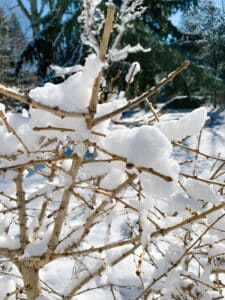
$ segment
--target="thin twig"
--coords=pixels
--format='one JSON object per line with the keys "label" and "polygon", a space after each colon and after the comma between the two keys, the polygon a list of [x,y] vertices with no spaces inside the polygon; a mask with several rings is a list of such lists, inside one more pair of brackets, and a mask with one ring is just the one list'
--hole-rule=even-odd
{"label": "thin twig", "polygon": [[3,121],[9,133],[12,133],[19,141],[25,150],[26,154],[29,154],[30,153],[27,147],[23,141],[14,129],[9,123],[6,117],[3,112],[3,111],[0,110],[0,117]]}

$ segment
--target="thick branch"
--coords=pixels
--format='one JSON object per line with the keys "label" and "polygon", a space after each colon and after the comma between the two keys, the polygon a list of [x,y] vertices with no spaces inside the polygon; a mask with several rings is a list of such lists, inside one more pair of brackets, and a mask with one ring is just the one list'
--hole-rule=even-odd
{"label": "thick branch", "polygon": [[62,227],[66,214],[73,188],[73,184],[80,167],[82,161],[81,157],[73,160],[72,165],[70,171],[72,182],[72,183],[64,192],[58,212],[57,218],[56,218],[52,234],[48,244],[49,251],[53,251],[55,248],[58,242],[59,237]]}
{"label": "thick branch", "polygon": [[[104,62],[106,58],[106,53],[108,46],[110,35],[111,29],[112,31],[114,12],[115,14],[115,6],[111,4],[109,4],[107,12],[106,20],[104,28],[103,36],[101,42],[99,52],[99,57],[102,62]],[[87,124],[89,128],[91,128],[93,124],[92,123],[94,117],[96,113],[96,110],[98,102],[98,96],[100,83],[101,81],[102,71],[100,71],[96,79],[95,80],[92,91],[92,94],[89,106],[88,105],[89,114],[87,118]]]}
{"label": "thick branch", "polygon": [[16,188],[17,192],[18,208],[19,221],[20,233],[20,241],[22,250],[24,250],[25,249],[27,244],[28,244],[27,228],[27,222],[26,207],[25,194],[23,186],[23,169],[19,169],[18,171],[18,175],[16,178]]}
{"label": "thick branch", "polygon": [[99,53],[99,57],[101,61],[105,61],[106,57],[105,57],[108,46],[110,35],[111,30],[112,30],[114,14],[115,12],[115,6],[111,4],[109,4],[108,7],[106,20],[104,30],[103,35],[100,46]]}

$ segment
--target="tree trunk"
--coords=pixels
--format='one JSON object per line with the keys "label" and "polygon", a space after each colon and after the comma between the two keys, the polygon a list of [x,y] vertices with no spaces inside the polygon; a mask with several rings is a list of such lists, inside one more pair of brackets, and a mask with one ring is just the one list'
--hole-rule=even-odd
{"label": "tree trunk", "polygon": [[29,300],[34,300],[39,296],[41,295],[41,291],[39,275],[39,270],[37,269],[33,266],[27,266],[26,264],[22,263],[18,266],[23,278],[24,284],[25,294],[26,292],[27,298]]}

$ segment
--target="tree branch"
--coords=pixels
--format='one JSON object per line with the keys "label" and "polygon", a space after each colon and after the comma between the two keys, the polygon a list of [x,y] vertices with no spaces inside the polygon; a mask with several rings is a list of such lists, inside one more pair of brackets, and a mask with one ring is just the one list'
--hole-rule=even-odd
{"label": "tree branch", "polygon": [[134,99],[129,101],[129,103],[118,109],[112,112],[102,116],[94,119],[93,122],[93,126],[94,126],[117,115],[138,105],[139,104],[146,98],[153,95],[154,94],[162,87],[166,84],[171,81],[181,72],[189,66],[190,62],[187,60],[185,60],[182,65],[177,68],[173,72],[169,73],[167,77],[163,79],[157,84],[148,91],[144,93],[138,97]]}
{"label": "tree branch", "polygon": [[27,228],[27,222],[26,207],[25,194],[23,186],[23,170],[22,168],[17,170],[18,174],[15,181],[16,183],[16,188],[18,204],[19,225],[20,229],[20,241],[22,250],[24,251],[28,243]]}
{"label": "tree branch", "polygon": [[23,2],[21,1],[23,0],[17,0],[17,2],[20,7],[22,11],[29,20],[31,23],[31,16],[29,12],[26,8]]}
{"label": "tree branch", "polygon": [[61,110],[57,107],[50,107],[46,105],[44,105],[33,100],[28,96],[23,94],[19,93],[11,88],[9,88],[3,85],[0,85],[0,94],[6,95],[6,96],[14,99],[31,106],[37,109],[43,110],[47,112],[52,113],[62,118],[67,117],[85,117],[86,115],[86,113],[76,112],[70,112],[62,110]]}

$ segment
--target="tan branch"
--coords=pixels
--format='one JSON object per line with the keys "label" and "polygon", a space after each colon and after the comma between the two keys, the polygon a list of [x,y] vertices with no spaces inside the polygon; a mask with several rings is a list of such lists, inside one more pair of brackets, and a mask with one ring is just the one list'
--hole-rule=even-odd
{"label": "tan branch", "polygon": [[184,225],[192,223],[204,218],[213,213],[221,209],[225,208],[225,203],[222,203],[218,205],[215,205],[211,208],[208,210],[198,214],[194,214],[193,216],[187,218],[180,222],[176,224],[166,228],[162,228],[159,230],[157,230],[151,234],[151,237],[156,237],[161,235],[163,236],[169,233],[174,230],[179,229],[177,228],[182,228]]}
{"label": "tan branch", "polygon": [[195,153],[202,156],[206,157],[207,159],[209,158],[220,161],[225,162],[225,158],[220,158],[222,157],[210,155],[202,152],[198,149],[195,149],[181,144],[177,142],[173,142],[172,144],[177,147],[183,148],[184,149]]}
{"label": "tan branch", "polygon": [[34,241],[38,236],[38,234],[41,227],[43,223],[45,217],[48,204],[49,200],[46,196],[46,199],[47,200],[43,201],[40,212],[38,218],[38,224],[34,230],[34,237],[33,235]]}
{"label": "tan branch", "polygon": [[145,99],[150,109],[154,116],[157,121],[158,123],[159,121],[159,117],[152,104],[149,100],[150,99],[146,98]]}
{"label": "tan branch", "polygon": [[146,253],[146,246],[145,248],[141,253],[139,256],[137,269],[136,272],[137,276],[141,276],[140,275],[142,271],[142,265],[144,258],[144,257]]}
{"label": "tan branch", "polygon": [[12,133],[19,141],[24,148],[27,155],[28,153],[29,155],[29,151],[27,147],[23,141],[14,129],[9,123],[5,115],[4,115],[3,111],[0,110],[0,117],[3,121],[9,133]]}
{"label": "tan branch", "polygon": [[30,160],[27,162],[19,164],[13,164],[9,166],[1,167],[0,168],[0,173],[1,171],[5,172],[8,170],[14,169],[27,168],[30,166],[42,164],[50,164],[59,161],[70,160],[76,158],[77,158],[77,154],[72,155],[74,156],[64,156],[54,157],[47,159],[38,159]]}
{"label": "tan branch", "polygon": [[62,118],[67,117],[77,117],[81,118],[86,116],[86,114],[85,113],[75,112],[69,112],[62,110],[61,110],[57,107],[50,107],[46,105],[42,104],[31,99],[29,96],[25,95],[22,94],[14,90],[3,85],[0,85],[0,94],[2,94],[6,95],[6,96],[14,99],[31,106],[37,109],[43,110],[50,113],[57,115],[57,116]]}
{"label": "tan branch", "polygon": [[100,46],[99,53],[99,57],[101,61],[105,61],[106,57],[105,57],[108,46],[110,35],[113,25],[113,20],[115,11],[115,7],[113,4],[109,4],[108,6],[106,19],[104,29],[103,35]]}
{"label": "tan branch", "polygon": [[36,131],[45,131],[54,130],[52,131],[56,130],[54,131],[69,132],[67,131],[72,132],[76,131],[75,130],[70,128],[65,128],[50,126],[46,126],[48,127],[34,127],[33,130]]}
{"label": "tan branch", "polygon": [[153,95],[154,94],[163,86],[174,79],[177,75],[189,66],[190,62],[186,60],[185,60],[182,65],[177,68],[173,72],[169,73],[167,77],[163,79],[157,84],[148,91],[143,93],[143,94],[134,99],[129,101],[129,103],[114,111],[110,113],[104,115],[93,120],[93,126],[94,126],[117,115],[138,105],[146,98]]}
{"label": "tan branch", "polygon": [[[110,35],[111,30],[112,30],[114,14],[115,12],[115,6],[111,4],[109,4],[104,28],[103,35],[100,46],[99,53],[99,57],[102,62],[104,62],[106,58],[106,53],[108,46]],[[89,114],[86,119],[88,128],[91,128],[93,125],[93,119],[96,113],[97,106],[98,102],[98,98],[100,83],[101,82],[102,70],[101,70],[98,75],[94,82],[90,103],[88,107]]]}
{"label": "tan branch", "polygon": [[25,194],[23,186],[23,169],[18,169],[18,174],[15,181],[16,185],[16,194],[18,202],[18,215],[19,219],[20,235],[20,241],[22,250],[24,251],[28,243],[27,228],[27,222],[26,207]]}
{"label": "tan branch", "polygon": [[186,178],[190,178],[198,181],[204,182],[208,184],[219,185],[217,186],[225,187],[225,182],[221,182],[213,180],[211,180],[199,177],[195,175],[186,174],[181,172],[180,175]]}
{"label": "tan branch", "polygon": [[94,82],[91,98],[88,108],[89,113],[86,118],[87,124],[87,126],[89,129],[92,128],[93,124],[93,119],[95,115],[97,110],[98,98],[99,89],[101,80],[102,72],[103,71],[100,71]]}
{"label": "tan branch", "polygon": [[95,252],[99,253],[103,251],[109,250],[115,248],[120,247],[131,244],[135,244],[135,243],[140,241],[140,236],[137,236],[137,237],[129,239],[121,240],[110,243],[102,246],[96,247],[90,247],[90,248],[78,251],[66,251],[62,253],[55,253],[50,256],[55,259],[56,258],[70,256],[74,256],[72,257],[79,256],[88,255]]}
{"label": "tan branch", "polygon": [[80,167],[82,160],[81,158],[74,158],[72,164],[70,171],[72,182],[72,184],[64,191],[61,202],[58,212],[58,214],[55,221],[53,230],[48,245],[48,252],[52,252],[55,248],[57,245],[61,231],[64,220],[67,213],[67,211],[70,199],[72,193],[73,187],[74,182]]}

